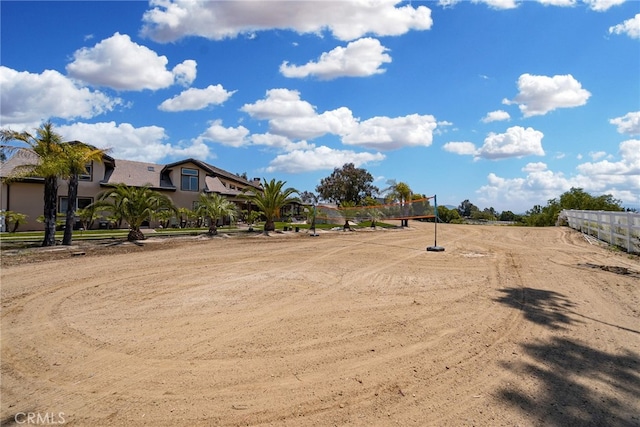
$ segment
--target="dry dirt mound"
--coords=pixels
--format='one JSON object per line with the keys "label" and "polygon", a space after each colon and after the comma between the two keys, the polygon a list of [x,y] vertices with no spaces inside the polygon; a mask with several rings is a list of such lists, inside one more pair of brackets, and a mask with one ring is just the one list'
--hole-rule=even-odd
{"label": "dry dirt mound", "polygon": [[447,251],[435,254],[424,249],[433,243],[433,224],[412,222],[409,229],[382,232],[324,233],[318,237],[234,239],[204,239],[125,248],[22,265],[2,265],[1,420],[10,426],[21,413],[62,414],[67,425],[88,426],[260,425],[297,426],[338,425],[541,425],[550,426],[593,425],[632,426],[640,424],[640,278],[586,265],[613,266],[635,272],[640,270],[637,259],[587,244],[577,233],[565,228],[530,228],[444,225],[438,228],[438,241]]}

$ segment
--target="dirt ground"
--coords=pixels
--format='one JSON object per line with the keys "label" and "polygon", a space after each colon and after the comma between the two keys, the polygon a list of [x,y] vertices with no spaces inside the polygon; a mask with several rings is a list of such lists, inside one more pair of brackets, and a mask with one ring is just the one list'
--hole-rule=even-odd
{"label": "dirt ground", "polygon": [[407,229],[321,233],[317,238],[303,232],[246,237],[151,240],[141,247],[128,244],[33,251],[28,254],[4,253],[1,276],[1,425],[25,424],[28,414],[53,423],[77,426],[344,426],[640,426],[640,261],[635,257],[594,244],[569,228],[529,228],[492,226],[438,225],[438,242],[445,252],[426,252],[434,240],[434,225],[412,221]]}

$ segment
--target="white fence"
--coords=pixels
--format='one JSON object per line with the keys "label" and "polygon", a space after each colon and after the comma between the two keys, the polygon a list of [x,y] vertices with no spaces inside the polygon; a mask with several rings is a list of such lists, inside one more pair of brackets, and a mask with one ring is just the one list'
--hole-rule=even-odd
{"label": "white fence", "polygon": [[630,253],[640,253],[640,214],[631,212],[594,211],[584,210],[563,210],[560,215],[560,219],[566,219],[570,227],[597,238],[608,243],[625,249]]}

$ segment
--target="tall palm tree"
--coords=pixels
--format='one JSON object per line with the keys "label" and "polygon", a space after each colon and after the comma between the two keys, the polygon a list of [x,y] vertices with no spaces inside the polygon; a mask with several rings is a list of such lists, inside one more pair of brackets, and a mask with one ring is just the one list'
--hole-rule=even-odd
{"label": "tall palm tree", "polygon": [[198,206],[196,210],[200,216],[209,217],[209,229],[208,233],[211,235],[217,235],[217,220],[228,216],[232,222],[236,218],[237,212],[235,204],[227,199],[227,198],[217,193],[208,193],[210,194],[201,193],[198,200]]}
{"label": "tall palm tree", "polygon": [[149,220],[154,212],[158,210],[167,209],[175,212],[176,208],[169,197],[148,187],[133,187],[120,184],[108,190],[99,195],[98,200],[95,204],[97,208],[111,211],[113,215],[122,220],[126,221],[129,225],[130,230],[127,239],[130,241],[145,240],[145,237],[140,228],[143,222]]}
{"label": "tall palm tree", "polygon": [[268,182],[263,177],[262,192],[257,191],[252,194],[245,194],[244,197],[257,207],[257,209],[263,213],[266,219],[264,230],[265,234],[275,230],[275,219],[279,216],[281,208],[293,202],[300,200],[292,195],[299,193],[296,189],[290,187],[282,189],[287,182],[273,179]]}
{"label": "tall palm tree", "polygon": [[[0,138],[3,142],[18,141],[27,144],[33,153],[37,156],[37,160],[32,164],[25,164],[16,168],[16,178],[29,176],[42,177],[44,181],[44,235],[42,246],[54,246],[56,243],[55,239],[57,204],[58,177],[64,173],[66,166],[61,146],[62,137],[53,130],[52,122],[45,122],[36,132],[35,136],[27,132],[19,132],[8,129],[0,129]],[[14,151],[19,149],[14,147]]]}
{"label": "tall palm tree", "polygon": [[75,218],[76,202],[78,190],[78,178],[80,174],[86,174],[87,170],[86,165],[94,161],[102,162],[105,151],[80,142],[75,141],[61,144],[63,154],[67,169],[63,175],[68,181],[68,186],[67,205],[65,226],[62,245],[71,245],[73,228]]}

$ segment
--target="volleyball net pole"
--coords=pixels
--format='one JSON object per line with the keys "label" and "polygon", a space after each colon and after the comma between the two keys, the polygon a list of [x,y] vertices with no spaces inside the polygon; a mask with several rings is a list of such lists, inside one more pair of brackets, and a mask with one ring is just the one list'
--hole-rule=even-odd
{"label": "volleyball net pole", "polygon": [[437,226],[439,218],[438,218],[437,195],[434,195],[434,244],[433,246],[429,246],[425,249],[430,252],[442,252],[446,249],[445,248],[437,245]]}

